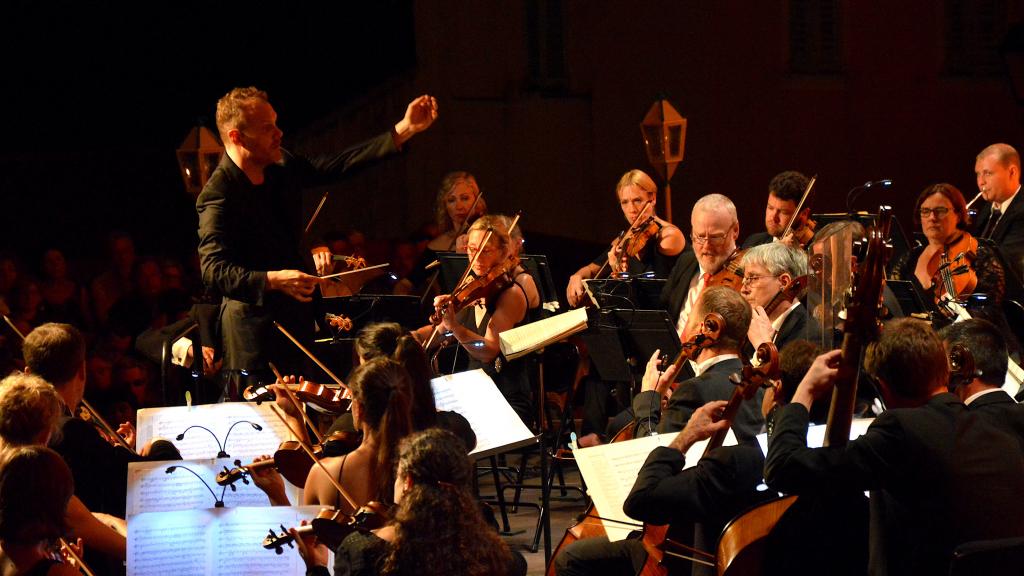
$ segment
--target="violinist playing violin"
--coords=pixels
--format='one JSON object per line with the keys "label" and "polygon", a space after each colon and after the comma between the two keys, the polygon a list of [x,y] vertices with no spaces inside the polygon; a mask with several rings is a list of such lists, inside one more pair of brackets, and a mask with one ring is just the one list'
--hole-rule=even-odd
{"label": "violinist playing violin", "polygon": [[518,263],[512,252],[511,241],[505,220],[497,215],[485,215],[476,220],[468,230],[468,253],[472,267],[466,278],[469,288],[452,295],[439,296],[435,300],[437,326],[424,326],[415,332],[420,342],[429,342],[434,329],[443,334],[450,333],[460,346],[459,350],[468,356],[468,370],[482,368],[492,379],[514,410],[527,425],[532,421],[531,398],[527,367],[522,361],[507,362],[500,356],[499,335],[504,331],[524,323],[526,319],[528,300],[525,289],[510,277]]}
{"label": "violinist playing violin", "polygon": [[985,293],[996,303],[1001,302],[1005,292],[1004,269],[989,247],[979,242],[965,230],[968,224],[966,203],[960,191],[951,184],[942,183],[928,186],[919,196],[915,205],[914,220],[921,228],[927,241],[926,245],[916,247],[903,256],[893,267],[893,279],[909,280],[917,285],[925,294],[933,294],[936,303],[945,298],[957,300],[970,293]]}
{"label": "violinist playing violin", "polygon": [[772,342],[779,348],[796,339],[816,340],[820,334],[817,324],[811,320],[806,307],[800,301],[808,272],[808,256],[803,251],[780,242],[759,245],[745,251],[742,260],[744,273],[740,293],[752,307],[752,317],[748,334],[748,341],[743,348],[744,356],[750,359],[758,346],[765,342]]}
{"label": "violinist playing violin", "polygon": [[[415,434],[403,441],[393,483],[395,506],[392,522],[374,531],[354,531],[343,540],[335,551],[335,573],[352,576],[397,575],[436,576],[458,574],[474,576],[518,576],[526,573],[526,564],[521,555],[513,554],[499,536],[486,525],[470,489],[474,468],[461,441],[448,431],[434,428]],[[328,550],[323,544],[302,538],[292,529],[307,568],[307,576],[327,575]]]}
{"label": "violinist playing violin", "polygon": [[676,259],[686,246],[685,238],[679,228],[656,216],[657,187],[652,179],[642,171],[634,169],[623,175],[616,186],[616,195],[624,217],[630,227],[611,243],[611,249],[583,267],[570,277],[566,293],[568,304],[573,307],[580,305],[586,292],[582,280],[604,277],[617,273],[627,273],[633,275],[652,272],[656,278],[666,278]]}
{"label": "violinist playing violin", "polygon": [[765,231],[753,233],[743,241],[742,248],[749,248],[759,245],[783,240],[783,235],[792,220],[797,214],[797,207],[809,181],[808,177],[798,171],[784,171],[774,176],[771,180],[768,187],[769,191],[765,212]]}

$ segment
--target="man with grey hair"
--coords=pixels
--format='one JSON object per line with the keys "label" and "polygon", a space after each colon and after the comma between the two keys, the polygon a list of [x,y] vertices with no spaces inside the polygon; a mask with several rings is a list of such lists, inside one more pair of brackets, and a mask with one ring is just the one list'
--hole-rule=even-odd
{"label": "man with grey hair", "polygon": [[677,332],[682,336],[694,304],[710,277],[721,269],[737,248],[736,242],[739,234],[739,225],[735,206],[729,198],[721,194],[710,194],[698,199],[691,212],[691,250],[684,251],[675,264],[661,295],[661,301],[671,316],[677,320]]}
{"label": "man with grey hair", "polygon": [[987,204],[979,209],[972,233],[977,237],[991,240],[1002,251],[1018,278],[1021,276],[1024,253],[1024,201],[1017,203],[1016,198],[1020,189],[1021,166],[1019,153],[1011,146],[1004,143],[996,143],[985,148],[976,157],[975,170],[977,186]]}
{"label": "man with grey hair", "polygon": [[782,243],[768,243],[749,248],[744,254],[741,262],[744,272],[740,293],[751,306],[753,315],[748,332],[748,342],[743,349],[746,357],[750,357],[761,343],[772,342],[780,349],[789,342],[796,339],[817,339],[820,335],[816,323],[810,320],[806,307],[801,304],[800,298],[806,286],[808,271],[808,259],[806,253]]}

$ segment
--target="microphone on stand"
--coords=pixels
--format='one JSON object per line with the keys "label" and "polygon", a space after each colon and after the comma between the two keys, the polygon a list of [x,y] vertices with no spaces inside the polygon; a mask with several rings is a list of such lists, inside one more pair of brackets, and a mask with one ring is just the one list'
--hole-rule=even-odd
{"label": "microphone on stand", "polygon": [[891,179],[880,179],[882,180],[869,181],[853,188],[847,193],[846,202],[847,211],[851,214],[853,214],[852,206],[857,197],[863,192],[872,188],[888,188],[892,186],[893,182]]}

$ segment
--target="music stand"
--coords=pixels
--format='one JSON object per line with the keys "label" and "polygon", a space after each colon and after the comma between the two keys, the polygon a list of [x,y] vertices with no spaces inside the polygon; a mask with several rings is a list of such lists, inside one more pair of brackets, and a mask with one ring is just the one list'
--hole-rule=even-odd
{"label": "music stand", "polygon": [[674,323],[665,310],[639,310],[618,308],[592,311],[588,330],[581,334],[588,347],[590,356],[603,380],[609,381],[632,382],[634,374],[643,374],[648,360],[656,349],[673,359],[682,347]]}
{"label": "music stand", "polygon": [[909,316],[914,313],[927,313],[935,310],[935,306],[927,303],[920,291],[913,282],[905,280],[886,280],[886,286],[889,287],[899,304],[904,316]]}
{"label": "music stand", "polygon": [[324,276],[320,279],[330,281],[320,286],[324,298],[333,298],[344,297],[358,294],[365,284],[385,273],[389,263],[364,267]]}

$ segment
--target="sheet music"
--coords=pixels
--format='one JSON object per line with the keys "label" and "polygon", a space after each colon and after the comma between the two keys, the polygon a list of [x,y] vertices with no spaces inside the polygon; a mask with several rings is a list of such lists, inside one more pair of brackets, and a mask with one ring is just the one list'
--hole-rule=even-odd
{"label": "sheet music", "polygon": [[[634,485],[639,472],[650,453],[657,447],[669,445],[678,433],[670,433],[574,450],[573,455],[599,515],[612,521],[601,520],[611,542],[622,540],[632,531],[639,528],[632,527],[640,522],[627,516],[623,510],[623,505]],[[686,453],[684,470],[697,464],[708,443],[707,439],[694,444]],[[730,428],[723,445],[736,445],[736,439]]]}
{"label": "sheet music", "polygon": [[438,377],[431,381],[436,406],[440,410],[455,411],[466,418],[477,437],[477,445],[470,456],[532,439],[534,436],[514,411],[488,375],[481,369]]}
{"label": "sheet music", "polygon": [[[250,576],[304,575],[306,570],[304,563],[296,550],[285,548],[285,552],[279,555],[262,547],[262,542],[272,528],[277,533],[282,525],[286,527],[298,526],[301,520],[315,517],[320,508],[316,506],[297,507],[236,508],[146,513],[128,516],[127,576],[147,576],[172,574],[176,576],[236,576],[241,573]],[[328,566],[334,565],[331,559]]]}
{"label": "sheet music", "polygon": [[[811,448],[818,448],[823,446],[824,442],[826,425],[812,425],[808,427],[807,440],[807,446]],[[851,423],[850,440],[854,440],[865,434],[868,428],[873,421],[873,418],[854,418]],[[762,433],[756,437],[761,449],[764,454],[767,454],[768,444],[766,433]]]}
{"label": "sheet music", "polygon": [[[128,463],[127,514],[184,510],[200,510],[214,507],[214,497],[198,478],[181,467],[189,468],[201,477],[218,498],[223,500],[227,508],[271,506],[268,497],[250,479],[248,486],[240,480],[235,482],[236,491],[216,485],[216,475],[225,468],[234,469],[234,459],[219,459],[172,461],[149,461]],[[301,503],[302,489],[285,481],[285,489],[291,503]],[[172,466],[180,467],[171,473],[167,473],[167,469]]]}
{"label": "sheet music", "polygon": [[[271,410],[268,403],[259,404],[243,402],[230,402],[217,404],[142,409],[137,412],[137,441],[140,446],[157,437],[172,441],[185,460],[215,458],[219,450],[218,441],[223,444],[227,435],[225,450],[231,458],[249,462],[257,456],[265,454],[273,455],[281,442],[290,438],[287,428]],[[193,425],[203,426],[213,432],[217,440],[208,432],[199,428],[193,428],[187,432],[182,440],[176,440],[177,436]],[[261,432],[242,421],[254,422],[262,427]],[[236,423],[240,423],[232,428],[228,436],[229,428]]]}
{"label": "sheet music", "polygon": [[579,308],[541,320],[504,331],[499,336],[501,352],[507,359],[511,360],[586,329],[588,324],[588,317],[586,308]]}

